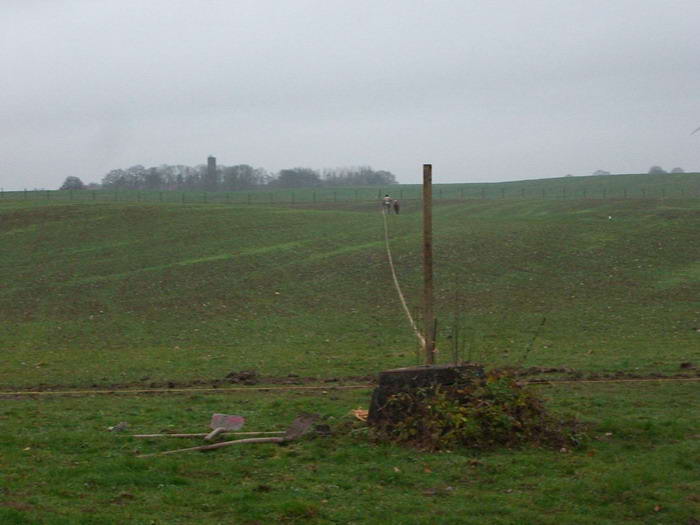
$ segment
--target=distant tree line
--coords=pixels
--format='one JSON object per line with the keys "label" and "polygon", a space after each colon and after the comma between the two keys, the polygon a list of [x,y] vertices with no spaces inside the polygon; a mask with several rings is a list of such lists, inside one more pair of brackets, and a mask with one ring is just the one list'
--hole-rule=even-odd
{"label": "distant tree line", "polygon": [[203,165],[193,167],[182,165],[163,165],[156,167],[146,168],[140,164],[124,169],[113,169],[102,178],[101,186],[105,189],[146,190],[199,190],[212,191],[223,190],[232,191],[253,188],[267,184],[271,178],[265,170],[245,165],[240,165],[229,167],[219,167],[213,173],[207,170],[207,166]]}
{"label": "distant tree line", "polygon": [[[648,174],[658,175],[661,174],[665,174],[669,173],[661,167],[657,165],[653,165],[648,171]],[[597,170],[591,174],[595,176],[600,176],[611,175],[612,173],[608,171],[604,170]],[[672,169],[671,168],[670,173],[674,174],[685,173],[684,169],[680,167],[676,167]]]}
{"label": "distant tree line", "polygon": [[[650,174],[664,174],[669,173],[661,167],[657,165],[650,167],[649,171],[647,172]],[[685,173],[684,169],[680,167],[676,167],[672,169],[671,169],[670,173],[676,174],[679,173]]]}
{"label": "distant tree line", "polygon": [[[283,169],[273,175],[262,168],[257,168],[244,164],[230,166],[219,166],[213,171],[205,165],[192,167],[183,165],[164,165],[148,168],[138,165],[123,169],[113,169],[102,178],[100,188],[114,190],[182,190],[227,191],[247,190],[266,187],[285,188],[354,186],[385,186],[397,183],[395,175],[387,171],[375,170],[368,166],[328,169],[320,172],[309,168],[297,168]],[[86,187],[78,177],[67,177],[60,189],[85,189]],[[89,188],[94,188],[98,185],[90,184]]]}

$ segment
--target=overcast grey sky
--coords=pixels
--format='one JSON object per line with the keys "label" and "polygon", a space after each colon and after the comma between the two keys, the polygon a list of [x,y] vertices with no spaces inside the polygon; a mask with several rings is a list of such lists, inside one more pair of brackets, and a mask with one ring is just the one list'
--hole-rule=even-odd
{"label": "overcast grey sky", "polygon": [[70,174],[98,182],[111,168],[163,164],[202,164],[210,153],[222,164],[246,163],[271,170],[299,166],[320,168],[363,164],[392,171],[404,183],[419,182],[422,163],[433,163],[435,182],[477,182],[588,174],[597,169],[619,172],[646,172],[652,164],[700,171],[700,134],[689,135],[700,123],[700,3],[696,0],[458,0],[288,0],[284,1],[146,0],[0,0],[0,185],[6,189],[55,188]]}

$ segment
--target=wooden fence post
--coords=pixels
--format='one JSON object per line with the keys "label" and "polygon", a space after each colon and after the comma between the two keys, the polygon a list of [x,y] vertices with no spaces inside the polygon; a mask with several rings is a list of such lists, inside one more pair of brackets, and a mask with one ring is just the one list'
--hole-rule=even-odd
{"label": "wooden fence post", "polygon": [[425,364],[430,365],[435,364],[435,338],[434,329],[435,327],[433,305],[433,274],[432,251],[432,164],[423,164],[423,262],[424,284],[424,321],[425,343]]}

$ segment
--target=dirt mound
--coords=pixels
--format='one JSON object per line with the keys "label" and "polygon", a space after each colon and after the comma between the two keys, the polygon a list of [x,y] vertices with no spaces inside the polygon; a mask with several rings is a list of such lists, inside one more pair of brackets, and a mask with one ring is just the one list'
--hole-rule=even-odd
{"label": "dirt mound", "polygon": [[255,385],[259,383],[259,377],[257,371],[253,370],[243,371],[237,372],[233,371],[226,375],[225,378],[229,383],[249,385]]}
{"label": "dirt mound", "polygon": [[536,393],[518,381],[515,375],[501,371],[491,371],[485,377],[473,378],[462,384],[438,385],[401,392],[390,397],[382,412],[382,418],[373,426],[378,440],[387,440],[427,450],[441,450],[462,447],[484,449],[530,445],[567,449],[579,446],[585,437],[583,424],[571,419],[565,420],[550,413]]}

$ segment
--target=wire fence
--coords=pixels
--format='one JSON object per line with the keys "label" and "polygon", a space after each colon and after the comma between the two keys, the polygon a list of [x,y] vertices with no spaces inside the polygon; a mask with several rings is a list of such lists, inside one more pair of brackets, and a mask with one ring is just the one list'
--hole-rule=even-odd
{"label": "wire fence", "polygon": [[[10,191],[0,190],[0,200],[16,200],[57,202],[124,202],[202,204],[208,203],[231,204],[296,204],[346,202],[376,202],[386,194],[403,201],[421,200],[421,188],[417,185],[380,188],[263,189],[247,191],[215,192],[194,191],[108,190],[32,190]],[[552,200],[581,199],[633,199],[700,198],[700,184],[641,187],[597,186],[582,187],[558,186],[529,187],[513,185],[465,185],[461,186],[447,185],[434,185],[433,200],[486,200],[509,199]]]}

